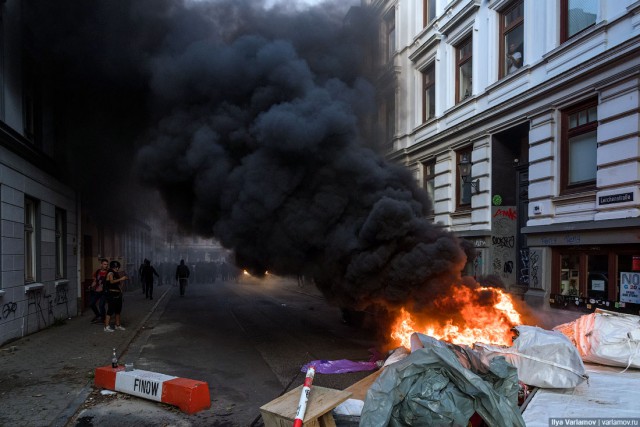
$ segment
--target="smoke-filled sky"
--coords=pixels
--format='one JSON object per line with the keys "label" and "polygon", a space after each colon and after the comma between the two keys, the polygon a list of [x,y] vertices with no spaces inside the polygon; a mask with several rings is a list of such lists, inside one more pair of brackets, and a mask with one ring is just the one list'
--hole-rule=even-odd
{"label": "smoke-filled sky", "polygon": [[238,266],[257,272],[311,276],[331,302],[360,309],[374,302],[395,305],[425,302],[457,280],[466,256],[455,238],[423,218],[430,202],[405,168],[391,164],[372,151],[362,135],[362,118],[375,113],[376,90],[364,65],[376,36],[365,12],[345,24],[346,7],[343,1],[302,8],[284,0],[269,9],[259,0],[136,0],[115,2],[106,0],[27,0],[34,23],[34,44],[50,68],[63,103],[57,111],[64,124],[57,132],[68,140],[68,158],[81,174],[86,191],[95,188],[92,181],[99,172],[115,201],[122,195],[140,200],[131,190],[141,181],[149,192],[158,191],[171,217],[186,230],[219,239],[224,246],[235,250]]}

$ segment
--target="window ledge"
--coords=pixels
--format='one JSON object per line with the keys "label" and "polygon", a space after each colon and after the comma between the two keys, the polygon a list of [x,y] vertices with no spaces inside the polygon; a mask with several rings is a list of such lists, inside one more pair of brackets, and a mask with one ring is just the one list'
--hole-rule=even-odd
{"label": "window ledge", "polygon": [[451,217],[461,217],[470,216],[472,211],[473,210],[469,207],[470,208],[460,208],[454,212],[451,213]]}
{"label": "window ledge", "polygon": [[59,279],[61,280],[57,280],[54,282],[56,288],[64,286],[66,286],[69,284],[69,280],[65,279]]}
{"label": "window ledge", "polygon": [[25,290],[25,294],[29,292],[41,290],[44,288],[44,284],[40,283],[30,283],[32,284],[25,285],[24,290]]}
{"label": "window ledge", "polygon": [[438,117],[432,117],[434,118],[430,118],[425,121],[421,123],[413,129],[413,132],[417,132],[430,126],[431,125],[436,124],[438,120]]}
{"label": "window ledge", "polygon": [[567,50],[574,46],[585,43],[596,33],[605,31],[607,26],[607,21],[602,21],[597,23],[589,28],[584,30],[580,33],[565,41],[560,43],[556,48],[548,52],[542,56],[543,60],[547,62],[557,57]]}
{"label": "window ledge", "polygon": [[4,290],[0,290],[0,298],[2,298],[4,296],[5,292]]}
{"label": "window ledge", "polygon": [[560,205],[570,204],[582,202],[588,202],[595,201],[597,192],[595,189],[587,191],[572,193],[562,194],[551,199],[553,203]]}
{"label": "window ledge", "polygon": [[519,69],[500,78],[495,82],[486,87],[485,92],[490,93],[494,91],[502,86],[507,84],[516,79],[526,72],[527,73],[531,71],[531,66],[528,64],[522,65]]}
{"label": "window ledge", "polygon": [[444,111],[443,116],[446,116],[455,111],[462,108],[473,101],[475,102],[478,98],[478,96],[476,95],[472,95],[462,100],[455,104],[455,105]]}

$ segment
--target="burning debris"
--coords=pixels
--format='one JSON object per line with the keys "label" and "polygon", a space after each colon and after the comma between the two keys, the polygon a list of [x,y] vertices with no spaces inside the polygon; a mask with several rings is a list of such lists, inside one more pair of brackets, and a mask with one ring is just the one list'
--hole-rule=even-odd
{"label": "burning debris", "polygon": [[[439,308],[437,315],[429,314],[426,319],[402,309],[392,328],[391,337],[404,347],[410,348],[410,337],[415,332],[420,332],[432,337],[456,344],[472,345],[479,342],[501,345],[511,345],[513,336],[512,327],[522,324],[522,316],[516,309],[510,295],[499,289],[494,288],[480,287],[473,289],[463,286],[453,286],[450,294],[442,297],[434,302],[434,306]],[[442,313],[449,313],[454,315],[441,322],[433,319],[441,318]]]}

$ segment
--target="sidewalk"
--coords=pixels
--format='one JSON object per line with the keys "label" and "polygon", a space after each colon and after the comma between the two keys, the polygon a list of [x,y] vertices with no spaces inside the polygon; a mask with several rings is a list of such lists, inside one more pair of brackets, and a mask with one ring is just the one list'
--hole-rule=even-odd
{"label": "sidewalk", "polygon": [[94,314],[89,310],[57,326],[53,326],[0,347],[0,427],[17,426],[65,426],[87,397],[92,389],[95,367],[110,365],[114,346],[121,364],[127,361],[127,349],[134,338],[144,327],[147,320],[156,309],[164,307],[172,291],[177,292],[177,288],[168,285],[156,286],[153,300],[146,300],[140,289],[125,292],[122,315],[122,325],[127,331],[104,332],[103,325],[89,323]]}

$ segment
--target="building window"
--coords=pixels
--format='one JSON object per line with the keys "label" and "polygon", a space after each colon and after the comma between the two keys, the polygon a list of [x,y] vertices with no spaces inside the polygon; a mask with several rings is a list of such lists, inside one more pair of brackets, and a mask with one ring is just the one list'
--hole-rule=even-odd
{"label": "building window", "polygon": [[457,184],[457,207],[463,209],[468,209],[470,208],[472,192],[472,179],[462,179],[463,172],[460,169],[460,165],[471,164],[472,147],[468,147],[457,152],[456,162],[457,172],[456,176]]}
{"label": "building window", "polygon": [[436,0],[423,0],[423,26],[426,27],[431,23],[432,23],[435,18],[436,14]]}
{"label": "building window", "polygon": [[396,51],[395,20],[395,10],[392,9],[392,11],[388,13],[384,20],[385,32],[386,38],[385,36],[386,47],[385,51],[386,53],[385,62],[390,62],[393,58]]}
{"label": "building window", "polygon": [[561,0],[561,41],[564,42],[587,28],[595,24],[597,15],[598,0]]}
{"label": "building window", "polygon": [[500,56],[502,59],[500,66],[500,76],[503,77],[518,70],[523,65],[524,41],[523,43],[524,23],[524,9],[523,2],[519,1],[501,13],[501,21],[500,29],[501,33],[500,46]]}
{"label": "building window", "polygon": [[430,119],[435,118],[435,65],[431,64],[422,74],[423,78],[423,109],[422,119],[423,123]]}
{"label": "building window", "polygon": [[597,169],[597,100],[593,100],[562,112],[561,172],[561,183],[563,192],[582,191],[595,188]]}
{"label": "building window", "polygon": [[471,96],[472,94],[472,37],[468,37],[460,44],[456,47],[456,101],[459,102]]}
{"label": "building window", "polygon": [[36,281],[37,261],[37,248],[36,244],[37,240],[37,203],[34,199],[26,197],[25,199],[24,216],[24,254],[25,282],[32,282]]}
{"label": "building window", "polygon": [[428,215],[434,215],[435,193],[435,160],[434,160],[423,163],[423,187],[427,193],[431,204],[429,210],[425,213]]}
{"label": "building window", "polygon": [[56,279],[64,278],[66,275],[65,267],[66,263],[66,213],[63,209],[56,209],[55,216],[55,261],[56,265],[55,270],[55,275]]}

